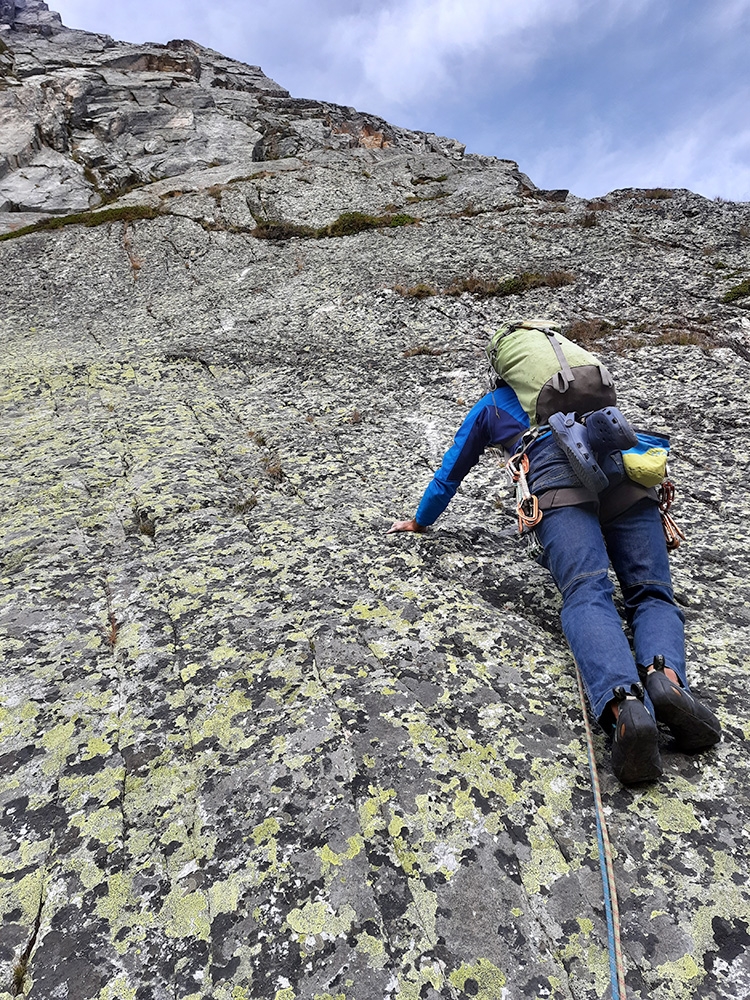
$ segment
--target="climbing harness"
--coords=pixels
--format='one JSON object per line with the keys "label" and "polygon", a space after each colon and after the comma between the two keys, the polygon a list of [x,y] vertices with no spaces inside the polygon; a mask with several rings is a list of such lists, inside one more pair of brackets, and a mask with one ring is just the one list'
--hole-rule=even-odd
{"label": "climbing harness", "polygon": [[608,938],[610,976],[612,992],[612,1000],[626,1000],[623,956],[620,937],[620,918],[611,848],[601,796],[601,791],[594,751],[593,738],[580,671],[576,663],[576,675],[586,735],[588,759],[595,805],[598,850],[603,887],[603,892]]}
{"label": "climbing harness", "polygon": [[683,540],[687,539],[685,535],[676,523],[669,512],[673,502],[675,493],[675,488],[671,480],[667,478],[660,485],[658,491],[659,508],[663,530],[668,551],[675,551]]}
{"label": "climbing harness", "polygon": [[529,531],[537,525],[542,519],[542,512],[539,508],[537,497],[531,494],[527,480],[527,474],[529,470],[529,460],[525,451],[517,453],[507,460],[506,467],[511,481],[516,487],[516,504],[519,534]]}

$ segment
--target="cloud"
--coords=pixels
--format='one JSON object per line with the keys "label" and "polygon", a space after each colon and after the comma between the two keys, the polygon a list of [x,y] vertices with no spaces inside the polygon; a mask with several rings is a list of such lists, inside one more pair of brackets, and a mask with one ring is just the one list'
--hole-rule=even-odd
{"label": "cloud", "polygon": [[437,0],[408,0],[408,2],[380,10],[372,19],[348,18],[337,24],[331,43],[340,51],[341,47],[358,53],[365,88],[380,94],[390,102],[403,103],[436,88],[443,89],[450,85],[452,63],[493,47],[498,48],[498,65],[507,67],[524,59],[524,54],[514,47],[504,45],[553,8],[555,19],[575,17],[585,0],[563,0],[557,5],[545,0],[527,0],[523,6],[507,0]]}
{"label": "cloud", "polygon": [[403,105],[427,94],[448,90],[457,83],[456,74],[464,78],[472,74],[472,65],[480,62],[500,78],[512,79],[528,74],[539,60],[555,57],[559,29],[575,25],[580,41],[590,40],[611,29],[613,21],[633,18],[654,0],[610,0],[606,3],[594,0],[491,0],[409,0],[384,4],[368,16],[348,16],[333,23],[327,46],[335,61],[345,53],[354,54],[361,74],[359,90],[371,99],[376,94],[390,104]]}
{"label": "cloud", "polygon": [[747,107],[750,102],[750,92],[736,101],[735,108],[708,109],[688,123],[682,123],[641,155],[629,158],[629,170],[635,170],[641,186],[686,187],[707,197],[731,197],[736,200],[750,201],[750,126],[737,130],[732,127],[733,113]]}
{"label": "cloud", "polygon": [[737,94],[734,100],[720,109],[707,107],[687,120],[680,121],[645,145],[638,143],[633,136],[601,128],[593,128],[580,136],[560,137],[561,141],[524,161],[524,168],[539,186],[565,186],[578,196],[591,197],[619,188],[634,187],[686,188],[707,197],[725,197],[740,201],[750,201],[750,125],[737,129],[732,125],[750,102],[750,88]]}

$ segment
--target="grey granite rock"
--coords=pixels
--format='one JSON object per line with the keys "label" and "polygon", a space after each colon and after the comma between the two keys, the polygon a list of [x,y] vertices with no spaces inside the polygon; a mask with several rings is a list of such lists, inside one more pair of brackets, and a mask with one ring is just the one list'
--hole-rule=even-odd
{"label": "grey granite rock", "polygon": [[15,18],[16,5],[14,0],[0,0],[0,24],[4,24],[11,25]]}
{"label": "grey granite rock", "polygon": [[42,0],[1,0],[0,5],[0,23],[6,23],[14,27],[36,32],[45,35],[51,35],[62,27],[61,16],[54,11],[50,11],[48,5]]}
{"label": "grey granite rock", "polygon": [[[382,120],[350,109],[292,97],[258,68],[234,62],[189,40],[176,40],[164,45],[134,45],[114,42],[110,37],[65,29],[43,3],[29,0],[5,11],[10,25],[0,68],[0,174],[21,170],[44,145],[70,158],[83,170],[90,204],[98,197],[111,197],[129,187],[215,165],[241,160],[266,161],[315,151],[398,147],[414,152],[432,152],[460,160],[464,147],[454,140],[395,128]],[[48,205],[44,211],[56,212],[54,193],[37,184],[37,175],[20,172],[13,182],[14,202],[22,212],[25,205]]]}
{"label": "grey granite rock", "polygon": [[101,202],[101,198],[86,181],[83,169],[79,164],[53,149],[43,147],[31,155],[28,163],[7,174],[0,182],[0,212],[35,212],[55,214],[65,214],[94,207]]}
{"label": "grey granite rock", "polygon": [[[594,201],[537,189],[512,161],[464,154],[459,143],[404,130],[346,108],[294,99],[260,72],[188,42],[133,47],[58,26],[48,36],[28,26],[46,5],[17,2],[3,37],[15,76],[0,79],[0,297],[0,509],[0,1000],[22,993],[34,1000],[350,1000],[444,998],[589,1000],[611,996],[606,927],[582,714],[553,584],[516,537],[511,502],[497,455],[473,470],[444,518],[425,536],[385,536],[390,520],[411,513],[455,429],[482,388],[485,334],[516,313],[555,315],[600,352],[617,380],[621,404],[636,424],[671,433],[678,520],[689,538],[672,558],[676,590],[687,617],[690,683],[722,719],[724,742],[700,758],[681,756],[664,737],[665,778],[656,786],[626,790],[610,775],[606,735],[594,736],[618,888],[628,998],[682,1000],[750,997],[748,853],[748,468],[747,388],[750,359],[750,295],[726,296],[749,278],[750,206],[708,201],[687,191],[619,191]],[[507,297],[482,295],[482,286],[521,273],[546,279]],[[367,229],[338,237],[332,224],[347,211],[371,216]]]}

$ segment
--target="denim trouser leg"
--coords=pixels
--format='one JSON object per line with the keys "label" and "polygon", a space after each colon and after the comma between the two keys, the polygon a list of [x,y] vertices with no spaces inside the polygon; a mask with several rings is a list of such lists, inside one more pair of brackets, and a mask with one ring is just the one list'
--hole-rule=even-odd
{"label": "denim trouser leg", "polygon": [[[685,684],[684,616],[674,600],[666,546],[658,508],[654,501],[646,497],[603,526],[599,521],[596,503],[548,509],[535,530],[544,551],[540,561],[550,570],[563,599],[561,618],[562,627],[578,665],[594,713],[600,719],[615,686],[628,687],[639,680],[636,664],[647,667],[659,653]],[[536,493],[580,485],[567,459],[551,436],[539,439],[529,450],[530,465],[529,486]],[[607,573],[610,561],[622,588],[627,620],[633,633],[635,662],[612,598],[614,588]]]}
{"label": "denim trouser leg", "polygon": [[[613,697],[613,688],[621,685],[627,688],[639,680],[637,669],[618,613],[613,602],[614,587],[608,575],[609,557],[594,504],[560,507],[545,511],[543,518],[535,530],[544,551],[540,561],[552,574],[563,600],[561,625],[579,668],[594,715],[600,719],[607,704]],[[612,534],[612,546],[620,553],[621,532]],[[622,572],[626,559],[618,558]]]}
{"label": "denim trouser leg", "polygon": [[663,654],[667,666],[675,670],[684,686],[688,687],[685,672],[684,616],[674,599],[667,551],[657,505],[648,499],[639,502],[602,528],[610,559],[622,589],[627,619],[632,631],[636,663],[643,667],[651,664],[655,655]]}

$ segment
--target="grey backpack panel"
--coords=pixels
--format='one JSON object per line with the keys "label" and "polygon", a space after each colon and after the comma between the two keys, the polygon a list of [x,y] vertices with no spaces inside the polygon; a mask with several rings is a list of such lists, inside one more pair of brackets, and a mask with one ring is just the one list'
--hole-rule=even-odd
{"label": "grey backpack panel", "polygon": [[537,401],[536,418],[539,423],[546,423],[553,412],[575,412],[582,414],[608,406],[614,406],[616,402],[615,386],[603,384],[601,370],[598,365],[586,365],[575,368],[575,380],[570,382],[564,392],[560,392],[551,378],[540,390]]}

